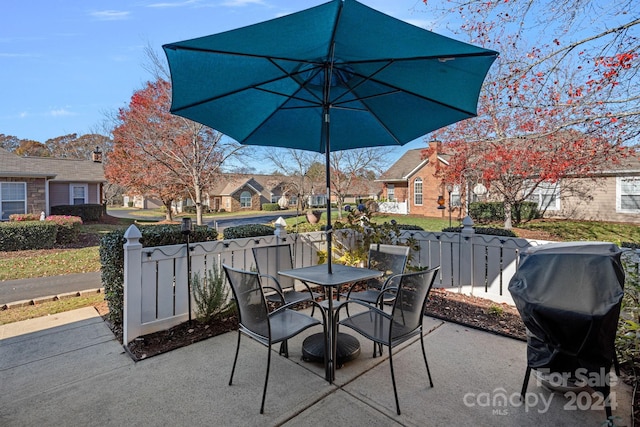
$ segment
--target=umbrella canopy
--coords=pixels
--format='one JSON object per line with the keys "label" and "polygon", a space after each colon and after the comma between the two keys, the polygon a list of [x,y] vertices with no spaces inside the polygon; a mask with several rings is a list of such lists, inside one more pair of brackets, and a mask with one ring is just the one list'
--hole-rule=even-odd
{"label": "umbrella canopy", "polygon": [[[486,74],[497,56],[496,52],[457,41],[411,25],[386,15],[352,0],[335,0],[328,3],[279,18],[234,30],[162,46],[168,58],[172,82],[172,101],[171,112],[214,128],[243,144],[301,149],[325,153],[327,173],[327,205],[330,210],[329,152],[375,146],[402,145],[436,129],[476,115],[478,96]],[[329,266],[331,257],[331,247],[329,239]]]}

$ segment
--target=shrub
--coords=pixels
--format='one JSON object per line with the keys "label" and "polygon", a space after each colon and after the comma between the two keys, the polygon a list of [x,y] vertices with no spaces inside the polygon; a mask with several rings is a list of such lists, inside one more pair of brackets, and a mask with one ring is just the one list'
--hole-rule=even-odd
{"label": "shrub", "polygon": [[634,373],[635,378],[632,378],[635,383],[639,381],[638,373],[640,366],[640,330],[640,269],[638,255],[636,251],[625,251],[622,256],[622,260],[625,271],[625,280],[624,295],[622,300],[620,316],[616,337],[616,350],[618,355],[618,359],[621,365],[630,367],[629,371]]}
{"label": "shrub", "polygon": [[37,221],[41,218],[39,214],[11,214],[9,217],[9,221],[17,222],[20,221]]}
{"label": "shrub", "polygon": [[273,235],[275,231],[275,227],[270,226],[266,225],[256,224],[247,224],[249,225],[244,225],[225,228],[223,232],[223,239],[233,239],[255,237]]}
{"label": "shrub", "polygon": [[51,207],[51,215],[57,215],[78,216],[84,221],[99,221],[101,217],[104,213],[105,207],[99,204],[81,204],[77,205],[60,205]]}
{"label": "shrub", "polygon": [[229,299],[229,289],[226,285],[224,272],[218,269],[218,267],[214,264],[212,269],[210,269],[205,273],[205,277],[201,278],[199,272],[195,273],[192,278],[192,286],[196,309],[196,315],[197,319],[203,322],[207,322],[220,316],[227,314],[234,305]]}
{"label": "shrub", "polygon": [[[336,221],[334,229],[333,238],[335,252],[339,259],[347,263],[352,263],[367,259],[370,244],[376,243],[383,244],[390,244],[408,246],[415,250],[420,249],[415,238],[411,237],[400,242],[399,237],[402,232],[401,225],[394,220],[390,222],[378,223],[372,223],[370,220],[370,213],[364,205],[361,210],[351,210],[347,216],[345,222]],[[339,239],[340,229],[349,229],[358,233],[358,240],[353,248],[348,249],[344,247]],[[410,264],[413,256],[409,254],[408,264]]]}
{"label": "shrub", "polygon": [[398,224],[398,228],[401,230],[405,231],[414,231],[412,230],[419,231],[424,231],[424,228],[420,226],[416,225],[406,224]]}
{"label": "shrub", "polygon": [[[469,204],[469,216],[477,223],[501,222],[505,220],[504,202],[475,202]],[[512,221],[517,224],[542,217],[535,202],[522,202],[513,206],[512,211]]]}
{"label": "shrub", "polygon": [[[121,326],[123,319],[123,311],[124,295],[123,291],[124,277],[124,251],[123,246],[126,241],[124,237],[125,231],[119,230],[108,233],[101,238],[99,250],[101,265],[101,277],[103,286],[105,290],[105,298],[109,307],[109,316],[112,323],[117,326]],[[140,243],[145,247],[161,246],[186,243],[180,225],[138,225],[142,236]],[[190,238],[191,242],[209,241],[217,239],[217,231],[206,226],[195,226]]]}
{"label": "shrub", "polygon": [[10,222],[0,223],[0,251],[12,251],[42,249],[52,249],[55,243],[58,227],[55,223],[44,221],[18,221]]}
{"label": "shrub", "polygon": [[265,211],[278,211],[281,209],[278,203],[266,203],[262,205],[262,210]]}
{"label": "shrub", "polygon": [[80,233],[81,225],[84,223],[80,217],[74,216],[50,215],[44,220],[55,223],[58,227],[56,237],[56,243],[61,244],[71,243],[76,241]]}
{"label": "shrub", "polygon": [[197,206],[183,206],[182,210],[183,212],[184,213],[195,214],[197,210],[196,207]]}
{"label": "shrub", "polygon": [[[512,230],[508,230],[500,228],[486,227],[473,227],[475,233],[483,235],[490,235],[508,237],[518,237]],[[447,227],[441,230],[444,232],[452,232],[459,233],[462,231],[462,227],[458,226],[459,227]]]}

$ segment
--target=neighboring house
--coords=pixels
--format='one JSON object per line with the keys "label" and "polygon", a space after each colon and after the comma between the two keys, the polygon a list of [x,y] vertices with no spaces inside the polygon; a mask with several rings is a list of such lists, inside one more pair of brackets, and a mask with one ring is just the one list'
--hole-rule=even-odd
{"label": "neighboring house", "polygon": [[[640,224],[640,157],[624,160],[618,165],[613,165],[608,169],[592,173],[587,176],[565,178],[556,183],[541,184],[529,199],[536,202],[547,218],[620,222]],[[440,179],[433,176],[439,167],[447,167],[450,156],[438,152],[437,146],[432,145],[433,153],[429,158],[422,158],[423,149],[409,150],[378,179],[384,184],[382,199],[389,203],[381,203],[381,209],[397,213],[422,215],[436,217],[447,217],[449,210],[448,192]],[[465,215],[465,201],[461,196],[460,186],[452,186],[451,201],[453,217],[457,219]],[[445,201],[445,209],[438,209],[437,199],[442,195]],[[494,199],[489,188],[489,193],[484,196],[488,201]]]}
{"label": "neighboring house", "polygon": [[216,211],[223,210],[227,212],[240,212],[244,210],[261,210],[264,203],[278,203],[281,197],[285,196],[288,205],[295,205],[296,202],[295,197],[291,197],[286,191],[287,177],[274,175],[259,175],[255,174],[249,175],[235,174],[221,175],[221,178],[218,182],[206,190],[208,197],[208,204],[211,210]]}
{"label": "neighboring house", "polygon": [[[449,156],[438,152],[439,144],[432,143],[432,153],[428,158],[423,158],[424,149],[415,149],[409,150],[402,156],[377,180],[383,184],[382,200],[389,203],[388,211],[394,211],[400,213],[421,215],[433,217],[444,217],[449,214],[447,209],[438,209],[438,197],[446,195],[441,179],[434,176],[440,167],[447,167]],[[380,203],[382,211],[385,211],[385,203]],[[452,194],[452,201],[458,193],[456,188],[456,194]],[[459,208],[455,208],[457,218]]]}
{"label": "neighboring house", "polygon": [[45,157],[20,157],[0,147],[0,220],[8,220],[11,214],[29,213],[50,215],[51,207],[61,205],[88,204],[101,204],[103,200],[102,188],[105,182],[101,153],[95,152],[93,160],[62,159]]}
{"label": "neighboring house", "polygon": [[531,200],[537,202],[545,212],[544,217],[569,219],[634,223],[640,224],[640,158],[622,160],[620,165],[613,166],[609,169],[592,173],[588,177],[568,178],[561,180],[556,184],[550,184],[536,190]]}
{"label": "neighboring house", "polygon": [[124,194],[123,197],[123,203],[124,207],[133,207],[141,209],[158,209],[163,207],[162,201],[156,198],[152,197],[146,197],[139,195]]}
{"label": "neighboring house", "polygon": [[[295,188],[295,178],[282,175],[241,174],[221,174],[215,183],[204,191],[203,198],[203,204],[209,207],[212,211],[239,212],[246,210],[261,210],[264,203],[280,203],[282,196],[288,208],[295,208],[297,204],[297,196],[291,189]],[[378,199],[381,193],[381,183],[359,180],[353,185],[352,194],[347,195],[344,202],[354,204],[363,199]],[[313,194],[307,195],[306,205],[313,207],[326,207],[326,184],[323,180],[309,184]],[[123,196],[124,205],[144,209],[154,209],[162,206],[161,202],[155,198],[132,194]],[[185,207],[194,205],[193,201],[186,199],[174,202],[175,212],[182,212]],[[335,195],[332,194],[332,202],[336,202]]]}

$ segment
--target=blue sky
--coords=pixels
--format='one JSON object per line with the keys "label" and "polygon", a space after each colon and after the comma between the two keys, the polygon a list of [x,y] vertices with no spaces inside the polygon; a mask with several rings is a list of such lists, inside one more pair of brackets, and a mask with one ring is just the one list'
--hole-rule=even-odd
{"label": "blue sky", "polygon": [[[43,142],[50,138],[72,133],[82,134],[102,131],[101,126],[107,114],[127,105],[133,93],[152,77],[143,66],[147,60],[144,50],[149,45],[161,53],[162,44],[219,32],[266,20],[324,3],[325,0],[108,0],[4,0],[0,22],[0,133]],[[421,0],[359,0],[364,4],[423,28],[438,30],[428,19],[427,9]],[[425,147],[421,140],[396,150],[396,158],[408,149]]]}

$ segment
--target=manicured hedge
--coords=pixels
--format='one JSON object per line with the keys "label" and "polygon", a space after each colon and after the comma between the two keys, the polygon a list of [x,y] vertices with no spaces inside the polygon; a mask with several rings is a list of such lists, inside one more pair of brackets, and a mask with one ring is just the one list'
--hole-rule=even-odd
{"label": "manicured hedge", "polygon": [[265,211],[277,211],[281,210],[281,209],[278,203],[266,203],[262,205],[262,210]]}
{"label": "manicured hedge", "polygon": [[0,251],[34,250],[35,249],[52,249],[56,241],[56,235],[58,231],[58,227],[55,223],[46,221],[19,221],[15,222],[8,222],[0,223]]}
{"label": "manicured hedge", "polygon": [[[486,227],[473,227],[475,234],[490,235],[508,237],[518,237],[512,230],[508,230],[500,228]],[[441,230],[444,232],[455,232],[460,233],[463,227],[448,227]]]}
{"label": "manicured hedge", "polygon": [[[504,202],[475,202],[469,204],[469,216],[477,223],[501,222],[505,220]],[[522,202],[512,207],[512,220],[517,224],[542,217],[535,202]]]}
{"label": "manicured hedge", "polygon": [[223,235],[224,239],[230,239],[245,238],[262,236],[273,235],[275,232],[275,227],[265,225],[257,224],[248,224],[239,226],[224,228]]}
{"label": "manicured hedge", "polygon": [[[124,299],[123,287],[124,281],[124,251],[123,246],[126,242],[124,229],[109,233],[102,237],[99,250],[101,265],[101,276],[109,309],[109,317],[113,324],[118,326],[122,324]],[[185,243],[185,237],[181,231],[181,225],[138,225],[142,236],[140,243],[145,247],[161,246]],[[190,242],[198,242],[216,240],[217,236],[217,231],[206,226],[195,226],[190,238]]]}
{"label": "manicured hedge", "polygon": [[56,237],[56,243],[63,244],[72,243],[77,241],[83,222],[81,218],[77,216],[57,215],[51,215],[45,218],[45,221],[55,223],[58,227]]}
{"label": "manicured hedge", "polygon": [[105,212],[105,206],[98,204],[81,204],[79,205],[60,205],[51,207],[51,215],[57,215],[78,216],[84,221],[98,221]]}

